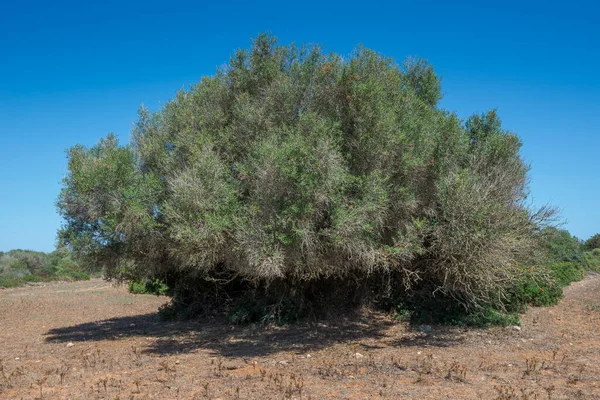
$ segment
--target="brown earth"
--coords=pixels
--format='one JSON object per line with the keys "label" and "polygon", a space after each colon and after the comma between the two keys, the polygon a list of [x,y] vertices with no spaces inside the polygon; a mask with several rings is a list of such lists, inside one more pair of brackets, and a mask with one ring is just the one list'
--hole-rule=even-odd
{"label": "brown earth", "polygon": [[555,307],[530,309],[522,318],[523,324],[520,330],[513,327],[482,330],[433,326],[428,335],[421,329],[393,321],[389,316],[366,311],[357,317],[281,328],[233,327],[217,321],[161,322],[155,310],[167,300],[149,295],[134,295],[100,280],[74,283],[56,283],[0,291],[0,399],[287,399],[550,399],[600,399],[600,275],[591,275],[565,289],[565,300]]}

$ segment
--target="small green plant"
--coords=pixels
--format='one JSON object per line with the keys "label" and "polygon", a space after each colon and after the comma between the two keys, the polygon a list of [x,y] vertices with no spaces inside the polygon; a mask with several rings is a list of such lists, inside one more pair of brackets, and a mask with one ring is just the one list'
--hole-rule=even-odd
{"label": "small green plant", "polygon": [[166,283],[159,279],[146,279],[142,280],[130,281],[128,288],[130,293],[137,294],[153,294],[157,296],[165,296],[169,295],[170,291],[169,287]]}
{"label": "small green plant", "polygon": [[394,319],[395,320],[405,322],[403,321],[408,321],[411,319],[412,313],[405,305],[401,304],[397,305],[395,310],[393,311],[392,315]]}

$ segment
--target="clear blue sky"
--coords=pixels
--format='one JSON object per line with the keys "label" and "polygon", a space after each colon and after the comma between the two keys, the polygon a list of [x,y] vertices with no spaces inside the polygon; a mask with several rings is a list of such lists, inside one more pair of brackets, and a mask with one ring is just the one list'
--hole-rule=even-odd
{"label": "clear blue sky", "polygon": [[23,248],[48,251],[54,248],[55,233],[61,222],[54,206],[66,168],[65,148],[78,143],[90,146],[110,131],[127,141],[140,103],[154,108],[173,97],[176,90],[215,72],[216,67],[225,63],[234,49],[249,46],[250,38],[267,30],[284,42],[321,43],[329,50],[346,54],[361,43],[400,61],[411,54],[427,58],[443,78],[443,106],[463,116],[497,107],[506,127],[523,137],[523,155],[531,167],[531,192],[536,204],[551,203],[561,208],[569,230],[583,240],[600,230],[600,47],[599,8],[591,2],[456,2],[411,1],[407,2],[288,2],[206,2],[147,1],[49,2],[3,1],[0,5],[0,250]]}

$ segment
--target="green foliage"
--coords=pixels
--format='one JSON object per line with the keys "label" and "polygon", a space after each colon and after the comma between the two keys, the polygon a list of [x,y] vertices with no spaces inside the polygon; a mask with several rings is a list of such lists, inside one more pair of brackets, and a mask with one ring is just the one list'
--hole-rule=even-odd
{"label": "green foliage", "polygon": [[429,324],[433,323],[460,326],[481,327],[520,325],[519,315],[517,311],[504,309],[498,304],[482,304],[470,309],[466,309],[450,299],[443,297],[439,297],[423,302],[410,304],[404,312],[407,318],[414,324]]}
{"label": "green foliage", "polygon": [[521,278],[514,284],[506,294],[504,299],[482,303],[470,310],[459,307],[454,303],[444,298],[433,300],[425,304],[414,304],[405,310],[411,316],[411,320],[416,323],[441,323],[462,326],[475,326],[480,327],[501,325],[499,326],[519,325],[519,313],[526,311],[528,305],[539,306],[553,306],[563,297],[563,288],[573,282],[581,280],[588,272],[584,264],[576,262],[561,262],[550,265],[544,265],[532,268],[522,268]]}
{"label": "green foliage", "polygon": [[581,263],[585,261],[584,254],[584,247],[580,241],[566,230],[562,230],[551,227],[546,227],[541,233],[540,237],[547,263],[566,262],[577,262]]}
{"label": "green foliage", "polygon": [[507,308],[516,311],[521,312],[525,311],[527,305],[542,306],[548,306],[555,305],[563,296],[563,288],[573,282],[583,279],[590,269],[587,268],[587,264],[578,262],[559,262],[549,265],[540,266],[534,269],[528,269],[518,283],[514,286],[510,292],[509,299],[506,303]]}
{"label": "green foliage", "polygon": [[43,282],[44,280],[41,276],[35,275],[27,275],[22,278],[23,282]]}
{"label": "green foliage", "polygon": [[159,279],[149,280],[151,279],[146,279],[142,281],[131,281],[128,286],[129,292],[135,294],[152,294],[158,296],[165,296],[171,294],[171,289],[164,282]]}
{"label": "green foliage", "polygon": [[504,302],[507,309],[521,312],[525,311],[527,305],[542,306],[548,306],[556,304],[562,297],[562,289],[572,282],[581,280],[591,270],[596,269],[591,255],[584,252],[581,242],[567,231],[548,227],[540,233],[539,238],[541,244],[540,253],[535,259],[537,263],[536,267],[523,268],[523,274],[509,292],[508,300]]}
{"label": "green foliage", "polygon": [[28,282],[38,282],[56,280],[89,280],[90,276],[81,268],[79,264],[72,259],[70,253],[64,249],[60,249],[48,254],[41,252],[37,252],[26,250],[13,250],[0,254],[0,287],[10,287],[19,286]]}
{"label": "green foliage", "polygon": [[519,312],[524,312],[528,305],[541,306],[548,306],[556,304],[562,297],[562,286],[554,276],[544,267],[539,270],[527,271],[518,283],[516,283],[510,292],[509,299],[506,306],[511,310]]}
{"label": "green foliage", "polygon": [[600,233],[594,235],[584,242],[583,247],[584,249],[588,251],[592,251],[596,249],[600,249]]}
{"label": "green foliage", "polygon": [[458,314],[456,319],[450,322],[454,325],[463,326],[485,327],[494,326],[503,326],[520,325],[520,321],[518,313],[514,312],[507,312],[491,307],[486,307],[475,312],[463,314],[463,315]]}
{"label": "green foliage", "polygon": [[559,285],[563,287],[566,286],[572,282],[582,280],[587,273],[586,268],[582,265],[578,263],[570,262],[572,263],[560,263],[552,265],[551,268],[554,274],[554,278]]}
{"label": "green foliage", "polygon": [[20,279],[17,279],[4,276],[0,276],[0,287],[3,288],[8,288],[20,286],[22,285],[24,281]]}
{"label": "green foliage", "polygon": [[412,317],[413,313],[407,306],[403,304],[398,304],[392,312],[392,317],[393,315],[394,320],[403,322],[408,320],[409,322]]}
{"label": "green foliage", "polygon": [[437,107],[442,93],[439,79],[427,61],[412,58],[400,66],[387,57],[361,47],[347,57],[325,53],[319,46],[282,46],[270,35],[260,35],[248,50],[238,50],[225,67],[184,91],[156,112],[141,108],[130,146],[120,146],[112,134],[90,148],[75,146],[68,151],[69,171],[57,205],[66,222],[59,234],[60,243],[73,249],[78,261],[104,270],[109,279],[140,282],[166,276],[174,295],[173,307],[162,311],[165,315],[187,307],[188,313],[205,312],[214,306],[229,307],[231,319],[238,322],[271,316],[277,320],[289,320],[332,302],[324,282],[335,282],[351,297],[341,297],[348,305],[372,301],[383,304],[408,295],[425,300],[440,295],[462,309],[479,310],[481,305],[505,298],[521,277],[520,266],[530,262],[539,243],[538,234],[552,213],[550,209],[532,210],[526,206],[528,168],[519,155],[521,143],[516,135],[503,129],[495,109],[462,121],[455,114]]}

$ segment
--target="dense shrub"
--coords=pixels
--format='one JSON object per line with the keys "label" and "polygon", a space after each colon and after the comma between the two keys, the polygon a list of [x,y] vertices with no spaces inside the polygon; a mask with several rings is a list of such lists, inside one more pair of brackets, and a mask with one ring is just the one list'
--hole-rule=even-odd
{"label": "dense shrub", "polygon": [[593,263],[571,262],[557,262],[552,264],[544,264],[534,267],[522,268],[522,276],[507,292],[504,299],[499,299],[480,303],[478,308],[469,310],[459,307],[454,303],[443,298],[438,298],[426,303],[409,304],[408,308],[412,321],[420,323],[441,323],[457,325],[480,326],[503,325],[503,326],[519,324],[519,313],[524,313],[529,305],[538,306],[553,306],[563,297],[563,288],[573,282],[583,279],[590,270],[598,271],[598,268],[588,268]]}
{"label": "dense shrub", "polygon": [[585,251],[584,247],[579,239],[573,236],[566,230],[553,227],[546,227],[539,235],[541,253],[536,261],[540,264],[550,264],[560,262],[573,262],[584,263],[585,259],[584,255]]}
{"label": "dense shrub", "polygon": [[38,282],[54,280],[87,280],[91,278],[76,261],[72,259],[70,253],[64,249],[59,249],[49,254],[25,250],[13,250],[0,254],[0,287],[13,287],[21,285],[28,282]]}
{"label": "dense shrub", "polygon": [[600,233],[594,235],[584,242],[583,246],[585,250],[592,251],[596,249],[600,249]]}
{"label": "dense shrub", "polygon": [[158,279],[150,280],[152,279],[145,279],[143,280],[135,280],[130,282],[128,286],[129,292],[135,294],[153,294],[159,296],[165,296],[171,294],[171,289],[162,281]]}
{"label": "dense shrub", "polygon": [[541,266],[525,275],[513,288],[510,292],[509,299],[506,304],[510,310],[523,312],[529,304],[536,306],[546,306],[555,305],[563,296],[563,288],[571,283],[583,279],[590,270],[585,263],[573,262],[560,262],[545,266]]}
{"label": "dense shrub", "polygon": [[0,288],[7,288],[16,287],[22,285],[24,281],[19,279],[12,278],[0,275]]}
{"label": "dense shrub", "polygon": [[282,315],[284,309],[294,315],[311,314],[323,304],[354,305],[369,301],[389,305],[404,297],[425,300],[442,297],[460,309],[477,309],[496,300],[502,302],[523,276],[522,267],[534,256],[540,231],[553,210],[532,211],[526,204],[528,166],[520,159],[520,138],[504,129],[495,110],[461,121],[455,114],[436,106],[441,96],[440,81],[430,64],[411,58],[402,64],[362,47],[348,57],[324,53],[320,47],[280,46],[272,36],[260,35],[250,49],[237,51],[226,66],[178,95],[157,112],[141,108],[130,145],[121,146],[112,134],[90,149],[79,145],[68,150],[69,170],[57,205],[66,222],[58,237],[83,263],[103,269],[110,280],[140,281],[162,277],[174,293],[174,304],[190,312],[228,306],[235,322]]}
{"label": "dense shrub", "polygon": [[511,312],[524,312],[528,305],[541,306],[548,306],[556,304],[563,296],[563,288],[573,282],[581,280],[590,271],[597,271],[600,263],[595,262],[593,255],[584,251],[584,247],[580,240],[573,236],[568,231],[547,227],[538,235],[540,246],[538,253],[532,260],[537,264],[533,267],[523,268],[524,273],[521,278],[509,291],[509,295],[504,303],[505,309]]}

